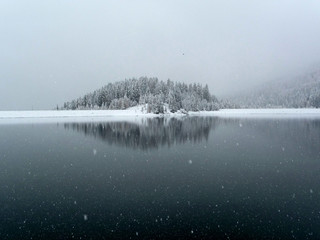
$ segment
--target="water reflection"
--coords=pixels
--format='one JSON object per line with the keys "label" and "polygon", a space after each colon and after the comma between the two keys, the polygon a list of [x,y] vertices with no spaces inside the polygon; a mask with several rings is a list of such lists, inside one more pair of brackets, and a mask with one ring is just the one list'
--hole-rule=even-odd
{"label": "water reflection", "polygon": [[294,146],[303,146],[315,152],[319,151],[317,143],[320,142],[320,121],[315,119],[276,119],[272,120],[268,119],[243,119],[207,117],[184,117],[180,118],[155,118],[137,119],[133,121],[86,122],[70,123],[64,123],[65,130],[72,130],[93,137],[110,145],[115,145],[119,146],[145,150],[150,149],[156,149],[160,147],[166,146],[170,147],[176,144],[195,143],[207,142],[211,133],[219,128],[233,130],[229,133],[231,137],[235,139],[240,138],[244,139],[248,136],[255,139],[268,139],[268,142],[272,142],[276,144],[284,144]]}
{"label": "water reflection", "polygon": [[157,148],[161,146],[171,146],[175,144],[181,144],[187,142],[191,142],[198,143],[204,140],[208,141],[210,131],[215,129],[218,123],[216,118],[204,117],[194,117],[190,118],[163,118],[141,119],[136,122],[130,122],[126,121],[118,122],[104,122],[97,123],[93,122],[89,123],[64,123],[64,129],[71,129],[75,131],[82,132],[87,136],[92,136],[102,140],[111,145],[115,144],[120,146],[143,149],[144,150],[151,148]]}
{"label": "water reflection", "polygon": [[[308,119],[229,119],[194,117],[173,119],[141,119],[130,122],[78,123],[68,124],[0,125],[0,230],[0,239],[192,239],[320,239],[320,148],[320,121]],[[157,151],[139,151],[139,149],[154,149],[160,147]],[[169,149],[160,148],[164,145],[174,146]],[[107,144],[97,144],[98,140]]]}

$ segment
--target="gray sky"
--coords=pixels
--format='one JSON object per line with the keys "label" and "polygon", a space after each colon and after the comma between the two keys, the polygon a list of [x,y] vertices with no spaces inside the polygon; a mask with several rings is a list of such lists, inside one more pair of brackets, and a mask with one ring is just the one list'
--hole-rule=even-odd
{"label": "gray sky", "polygon": [[109,83],[127,78],[144,76],[157,77],[162,80],[170,79],[176,81],[209,83],[210,91],[218,96],[225,96],[241,89],[250,87],[264,81],[293,76],[320,64],[320,0],[299,1],[295,0],[270,0],[266,1],[242,0],[215,1],[211,0],[122,0],[106,1],[30,0],[0,0],[0,110],[37,109],[51,109],[57,104],[61,105],[64,101],[73,99]]}

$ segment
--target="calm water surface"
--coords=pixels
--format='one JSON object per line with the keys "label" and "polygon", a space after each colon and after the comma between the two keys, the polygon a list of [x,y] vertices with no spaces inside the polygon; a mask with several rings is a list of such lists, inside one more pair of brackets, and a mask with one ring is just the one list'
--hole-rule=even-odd
{"label": "calm water surface", "polygon": [[133,121],[94,122],[31,124],[0,124],[0,239],[166,239],[170,238],[181,239],[195,238],[204,239],[320,239],[320,120],[312,119],[229,119],[189,117],[178,119],[141,119]]}

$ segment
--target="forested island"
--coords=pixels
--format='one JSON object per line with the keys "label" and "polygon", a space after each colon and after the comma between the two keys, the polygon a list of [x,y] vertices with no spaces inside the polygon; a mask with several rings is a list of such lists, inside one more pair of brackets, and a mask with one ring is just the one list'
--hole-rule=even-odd
{"label": "forested island", "polygon": [[166,82],[156,78],[140,77],[139,79],[133,78],[113,83],[109,83],[105,86],[101,88],[76,99],[65,103],[61,109],[67,110],[103,109],[125,109],[139,105],[144,105],[148,113],[160,113],[171,112],[173,113],[179,111],[185,112],[192,111],[213,111],[219,109],[219,103],[216,97],[210,93],[208,85],[203,86],[198,83],[189,84],[178,82],[174,82],[168,79]]}
{"label": "forested island", "polygon": [[249,89],[245,92],[222,100],[211,94],[207,84],[204,86],[198,83],[189,84],[168,80],[163,82],[157,78],[140,77],[139,79],[135,78],[108,84],[101,88],[71,101],[64,103],[60,110],[122,110],[139,105],[143,107],[143,112],[152,113],[174,113],[178,111],[185,113],[192,111],[213,111],[227,108],[304,108],[320,108],[320,71],[318,68],[316,71],[291,79],[277,82],[273,81],[267,82],[254,89]]}

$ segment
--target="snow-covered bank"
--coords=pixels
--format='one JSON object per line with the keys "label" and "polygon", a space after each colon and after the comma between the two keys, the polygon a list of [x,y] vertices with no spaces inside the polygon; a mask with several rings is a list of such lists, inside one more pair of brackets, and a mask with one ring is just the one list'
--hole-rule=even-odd
{"label": "snow-covered bank", "polygon": [[[0,123],[21,122],[37,122],[68,121],[83,121],[120,120],[145,117],[172,117],[187,116],[180,112],[174,113],[158,114],[146,113],[146,111],[139,107],[135,107],[125,110],[63,110],[59,111],[55,110],[47,111],[0,111]],[[218,111],[211,111],[189,112],[188,116],[210,116],[226,118],[311,118],[320,118],[320,109],[222,109]]]}
{"label": "snow-covered bank", "polygon": [[0,119],[27,118],[56,118],[79,117],[112,117],[121,116],[119,117],[126,116],[144,116],[148,115],[152,116],[157,114],[147,114],[139,111],[129,110],[63,110],[59,111],[55,110],[49,111],[50,110],[46,111],[0,111]]}
{"label": "snow-covered bank", "polygon": [[128,121],[136,121],[136,118],[145,118],[159,116],[155,114],[146,114],[146,113],[130,109],[126,110],[64,110],[30,111],[0,111],[0,124],[4,124],[37,123],[47,123],[70,122],[88,122],[111,121],[120,121],[124,120]]}
{"label": "snow-covered bank", "polygon": [[282,117],[286,118],[290,117],[291,118],[306,118],[311,117],[316,118],[320,118],[320,109],[310,108],[301,108],[297,109],[287,108],[288,109],[283,108],[279,108],[277,109],[222,109],[218,111],[210,112],[189,113],[191,114],[189,115],[199,115],[197,114],[214,116],[228,118],[232,117],[235,118],[282,118]]}
{"label": "snow-covered bank", "polygon": [[[147,113],[145,106],[141,105],[142,106],[137,106],[133,107],[123,110],[43,110],[37,111],[39,110],[33,111],[0,111],[0,119],[9,119],[30,118],[78,118],[83,117],[87,118],[116,117],[134,117],[138,116],[149,117],[160,116],[159,114]],[[178,112],[173,114],[172,113],[169,115],[183,115],[182,113]],[[164,115],[168,115],[167,113]]]}

